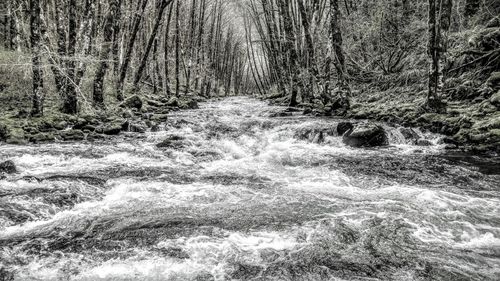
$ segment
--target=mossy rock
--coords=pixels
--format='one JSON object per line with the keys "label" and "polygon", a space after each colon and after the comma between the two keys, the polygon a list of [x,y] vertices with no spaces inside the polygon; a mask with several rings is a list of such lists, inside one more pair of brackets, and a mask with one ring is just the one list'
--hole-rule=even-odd
{"label": "mossy rock", "polygon": [[151,121],[162,122],[168,120],[168,114],[154,114],[150,119]]}
{"label": "mossy rock", "polygon": [[85,138],[85,134],[80,130],[70,129],[72,130],[68,130],[59,132],[59,134],[63,140],[68,141],[73,141],[84,140]]}
{"label": "mossy rock", "polygon": [[500,108],[500,91],[497,91],[497,93],[493,95],[490,99],[490,103],[498,108]]}
{"label": "mossy rock", "polygon": [[170,107],[178,107],[179,105],[179,99],[176,97],[172,97],[167,101],[166,105]]}
{"label": "mossy rock", "polygon": [[494,89],[498,89],[500,86],[500,72],[492,72],[490,76],[487,81],[487,85],[492,88]]}
{"label": "mossy rock", "polygon": [[50,133],[39,133],[29,137],[29,141],[35,143],[39,143],[50,142],[55,140],[55,138],[54,134]]}
{"label": "mossy rock", "polygon": [[480,111],[485,114],[488,114],[497,112],[498,110],[497,106],[494,105],[488,101],[486,101],[482,103],[480,107]]}
{"label": "mossy rock", "polygon": [[128,98],[123,102],[120,105],[120,107],[125,108],[129,108],[134,109],[141,110],[143,103],[142,99],[137,95],[135,95]]}
{"label": "mossy rock", "polygon": [[10,129],[8,136],[6,140],[6,143],[10,144],[21,145],[27,144],[27,140],[26,139],[24,130],[20,128],[14,128]]}
{"label": "mossy rock", "polygon": [[180,103],[179,104],[179,108],[184,109],[198,109],[199,107],[197,101],[193,99],[181,99]]}
{"label": "mossy rock", "polygon": [[67,128],[68,126],[68,122],[64,121],[59,121],[61,122],[56,122],[58,123],[54,124],[54,128],[57,130],[63,130]]}

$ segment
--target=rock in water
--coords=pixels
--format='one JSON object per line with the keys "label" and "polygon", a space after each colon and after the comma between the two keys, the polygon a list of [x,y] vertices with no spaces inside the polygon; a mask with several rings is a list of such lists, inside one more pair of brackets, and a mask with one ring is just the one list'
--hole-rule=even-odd
{"label": "rock in water", "polygon": [[109,124],[103,128],[103,133],[106,135],[119,135],[122,130],[122,125],[118,124]]}
{"label": "rock in water", "polygon": [[0,173],[12,174],[17,172],[17,169],[13,161],[9,160],[1,163],[0,164]]}
{"label": "rock in water", "polygon": [[337,126],[337,132],[339,136],[343,136],[345,133],[354,128],[353,124],[350,122],[340,122]]}
{"label": "rock in water", "polygon": [[384,129],[380,126],[372,123],[362,123],[356,125],[351,129],[343,135],[343,142],[348,145],[354,147],[370,147],[383,146],[388,145],[388,141],[387,134]]}
{"label": "rock in water", "polygon": [[405,140],[410,140],[415,141],[419,139],[419,135],[418,134],[414,129],[410,128],[403,127],[399,129],[399,132],[404,136]]}
{"label": "rock in water", "polygon": [[140,97],[136,95],[134,95],[125,100],[121,105],[120,103],[120,107],[125,108],[136,108],[134,109],[140,110],[142,109],[143,103]]}
{"label": "rock in water", "polygon": [[417,140],[415,144],[418,146],[431,146],[434,144],[430,141],[425,139],[421,139]]}
{"label": "rock in water", "polygon": [[84,140],[85,136],[83,132],[80,130],[73,130],[73,129],[71,130],[61,131],[59,134],[64,141],[75,141]]}
{"label": "rock in water", "polygon": [[185,142],[184,144],[185,139],[184,137],[175,135],[171,135],[173,136],[170,136],[166,139],[160,143],[156,145],[159,148],[165,148],[180,149],[185,147]]}

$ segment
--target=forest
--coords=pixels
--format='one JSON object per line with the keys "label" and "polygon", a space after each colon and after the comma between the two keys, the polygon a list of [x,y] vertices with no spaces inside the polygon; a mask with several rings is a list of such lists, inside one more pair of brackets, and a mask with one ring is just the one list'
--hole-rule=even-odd
{"label": "forest", "polygon": [[120,115],[114,109],[126,100],[131,104],[144,102],[145,106],[174,107],[188,108],[198,99],[237,95],[253,95],[277,103],[305,109],[307,113],[374,119],[421,127],[453,137],[450,142],[480,150],[492,150],[498,143],[499,20],[499,1],[466,0],[460,1],[388,1],[291,1],[265,0],[231,1],[203,0],[181,1],[48,1],[30,1],[14,0],[2,2],[1,36],[2,40],[0,89],[4,107],[2,116],[36,117],[62,115]]}
{"label": "forest", "polygon": [[401,281],[500,280],[500,0],[0,0],[0,281],[190,280],[201,281],[246,280],[279,280],[302,281],[360,280]]}

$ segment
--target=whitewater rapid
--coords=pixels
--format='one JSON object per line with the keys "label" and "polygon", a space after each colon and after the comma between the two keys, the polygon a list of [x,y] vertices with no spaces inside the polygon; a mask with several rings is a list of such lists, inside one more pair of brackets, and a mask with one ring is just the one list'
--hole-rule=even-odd
{"label": "whitewater rapid", "polygon": [[[452,155],[445,151],[437,135],[415,131],[434,145],[426,147],[415,146],[401,134],[399,128],[385,124],[390,143],[388,147],[373,149],[348,148],[335,132],[336,124],[342,120],[304,116],[298,113],[287,117],[269,117],[283,109],[251,98],[235,97],[205,103],[197,110],[172,113],[160,132],[132,133],[101,142],[61,143],[24,146],[0,146],[1,159],[13,159],[20,172],[0,180],[0,276],[7,280],[500,280],[500,171],[498,158]],[[175,146],[158,148],[157,144],[168,138],[176,140]],[[319,130],[331,132],[320,141],[315,133]]]}

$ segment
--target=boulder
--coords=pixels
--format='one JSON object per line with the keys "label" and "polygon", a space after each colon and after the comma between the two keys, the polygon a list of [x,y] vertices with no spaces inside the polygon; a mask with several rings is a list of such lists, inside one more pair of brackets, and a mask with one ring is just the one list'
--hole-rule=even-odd
{"label": "boulder", "polygon": [[122,124],[122,128],[121,128],[123,131],[141,133],[145,133],[147,129],[147,125],[143,122],[133,123],[135,122],[126,121]]}
{"label": "boulder", "polygon": [[418,146],[431,146],[434,144],[430,141],[425,139],[421,139],[417,140],[415,144]]}
{"label": "boulder", "polygon": [[1,124],[0,122],[0,141],[5,141],[7,138],[9,134],[9,129],[5,124]]}
{"label": "boulder", "polygon": [[337,126],[337,133],[339,136],[343,136],[345,133],[354,128],[353,124],[350,122],[340,122]]}
{"label": "boulder", "polygon": [[54,135],[51,133],[38,133],[34,135],[32,135],[29,139],[29,141],[33,143],[41,143],[54,141],[55,139]]}
{"label": "boulder", "polygon": [[152,121],[159,122],[163,122],[168,120],[169,116],[168,114],[155,114],[149,119]]}
{"label": "boulder", "polygon": [[23,129],[19,128],[12,128],[9,132],[9,134],[6,140],[6,143],[10,144],[19,145],[23,145],[27,143],[26,139],[25,138],[25,132]]}
{"label": "boulder", "polygon": [[86,125],[80,130],[84,131],[93,132],[96,130],[96,127],[92,125],[88,124],[90,125]]}
{"label": "boulder", "polygon": [[60,122],[59,122],[55,124],[54,123],[54,128],[57,130],[63,130],[67,128],[68,127],[68,123],[66,121],[62,121]]}
{"label": "boulder", "polygon": [[64,141],[75,141],[84,140],[85,138],[84,132],[80,130],[70,129],[72,130],[67,130],[59,132],[59,134]]}
{"label": "boulder", "polygon": [[0,173],[13,174],[17,172],[17,169],[14,162],[10,160],[3,162],[0,163]]}
{"label": "boulder", "polygon": [[143,105],[142,99],[138,96],[137,95],[133,95],[120,104],[120,107],[125,108],[129,108],[134,109],[141,110]]}
{"label": "boulder", "polygon": [[177,107],[179,106],[179,102],[178,98],[174,97],[171,97],[166,103],[167,106],[172,107]]}
{"label": "boulder", "polygon": [[160,143],[156,145],[159,148],[169,148],[178,149],[186,147],[185,146],[185,142],[184,144],[185,139],[184,137],[176,135],[171,135],[173,136],[170,136],[166,139]]}
{"label": "boulder", "polygon": [[147,126],[145,124],[137,123],[131,123],[129,127],[129,132],[141,133],[145,133],[147,130]]}
{"label": "boulder", "polygon": [[335,134],[335,127],[328,125],[316,124],[318,125],[314,125],[306,127],[301,128],[296,131],[294,135],[295,138],[303,140],[307,140],[314,143],[321,143],[325,142],[325,138],[328,136],[334,136]]}
{"label": "boulder", "polygon": [[500,88],[500,72],[492,72],[486,83],[487,85],[493,89],[497,89]]}
{"label": "boulder", "polygon": [[193,99],[189,99],[185,100],[182,100],[180,104],[179,103],[179,108],[184,109],[199,109],[199,107],[197,101]]}
{"label": "boulder", "polygon": [[161,107],[165,106],[165,104],[159,101],[153,100],[146,100],[146,102],[149,106],[158,108]]}
{"label": "boulder", "polygon": [[348,145],[354,147],[370,147],[383,146],[388,145],[388,141],[387,134],[384,129],[380,126],[372,123],[361,123],[356,125],[343,135],[343,142]]}
{"label": "boulder", "polygon": [[489,101],[490,103],[498,108],[500,108],[500,91],[497,91],[496,94],[495,94],[491,97]]}
{"label": "boulder", "polygon": [[122,130],[122,125],[118,124],[108,124],[110,125],[106,125],[102,130],[102,132],[106,135],[119,135]]}
{"label": "boulder", "polygon": [[157,132],[161,131],[161,129],[159,125],[158,124],[154,124],[153,126],[152,124],[151,131],[152,132]]}
{"label": "boulder", "polygon": [[419,139],[419,136],[417,132],[411,128],[410,128],[403,127],[399,129],[399,131],[403,136],[406,140],[414,140],[414,141]]}

